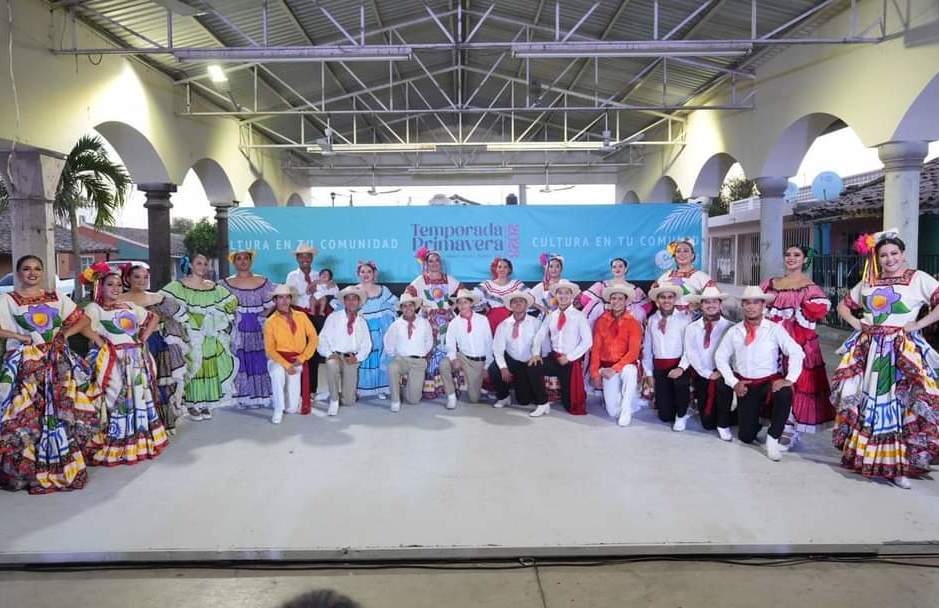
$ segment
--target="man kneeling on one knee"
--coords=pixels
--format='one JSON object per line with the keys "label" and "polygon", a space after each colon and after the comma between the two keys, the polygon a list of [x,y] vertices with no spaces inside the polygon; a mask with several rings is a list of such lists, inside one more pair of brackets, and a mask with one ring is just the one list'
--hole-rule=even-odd
{"label": "man kneeling on one knee", "polygon": [[[744,320],[728,329],[715,354],[715,363],[726,384],[732,387],[737,398],[738,438],[745,443],[752,443],[761,428],[760,413],[765,405],[770,405],[771,424],[766,437],[766,453],[771,460],[781,460],[779,441],[790,413],[793,396],[792,384],[799,378],[803,368],[804,353],[782,326],[764,318],[765,303],[774,301],[774,296],[765,294],[759,286],[748,286],[740,297]],[[780,366],[780,354],[788,358],[787,369],[784,376]]]}
{"label": "man kneeling on one knee", "polygon": [[401,297],[397,306],[402,315],[391,324],[384,337],[384,351],[391,359],[388,368],[391,396],[390,408],[392,412],[399,412],[401,404],[401,379],[407,378],[405,400],[411,404],[420,403],[425,373],[428,364],[427,356],[435,345],[431,326],[425,318],[417,316],[424,300],[418,296],[413,296],[406,292]]}
{"label": "man kneeling on one knee", "polygon": [[690,314],[676,312],[676,302],[683,292],[680,286],[671,282],[664,282],[650,290],[650,297],[658,307],[657,311],[649,317],[644,335],[643,354],[644,386],[653,393],[654,404],[661,421],[671,423],[674,431],[680,432],[685,430],[688,417],[688,408],[690,397],[690,388],[688,376],[682,375],[674,379],[668,374],[678,367],[684,351],[684,332],[691,320]]}
{"label": "man kneeling on one knee", "polygon": [[620,426],[628,426],[638,397],[638,369],[636,363],[639,357],[642,340],[642,327],[626,308],[633,291],[624,285],[614,285],[603,289],[602,297],[611,307],[596,320],[593,335],[593,342],[590,359],[590,378],[595,387],[602,388],[606,408],[609,415],[617,420]]}
{"label": "man kneeling on one knee", "polygon": [[486,363],[492,352],[492,332],[487,318],[473,311],[473,306],[478,303],[478,297],[472,290],[460,289],[454,297],[458,313],[448,325],[445,339],[446,355],[440,366],[440,371],[447,397],[447,409],[454,409],[456,405],[456,388],[453,374],[457,371],[463,371],[467,387],[468,402],[478,403],[481,396],[482,381]]}
{"label": "man kneeling on one knee", "polygon": [[303,413],[308,414],[310,406],[309,381],[306,363],[316,352],[318,338],[315,328],[305,313],[291,308],[295,295],[293,290],[287,285],[278,285],[272,293],[276,311],[265,321],[263,329],[265,348],[268,359],[268,370],[272,384],[272,403],[274,411],[271,423],[280,424],[284,413],[296,413],[300,404],[302,387]]}
{"label": "man kneeling on one knee", "polygon": [[327,377],[329,392],[329,404],[328,415],[333,416],[339,412],[340,400],[344,407],[356,403],[359,363],[367,358],[372,348],[370,333],[366,321],[357,313],[366,296],[363,290],[356,286],[350,286],[340,291],[339,296],[343,302],[344,308],[331,313],[327,318],[319,338],[318,352],[326,359]]}
{"label": "man kneeling on one knee", "polygon": [[516,291],[505,296],[503,302],[513,314],[497,326],[493,340],[493,361],[488,370],[490,379],[496,390],[497,401],[493,404],[497,409],[510,404],[510,391],[514,388],[517,404],[527,406],[533,403],[536,407],[535,411],[544,410],[549,406],[545,385],[543,364],[532,361],[534,338],[542,324],[534,317],[527,314],[534,303],[534,297],[526,291]]}

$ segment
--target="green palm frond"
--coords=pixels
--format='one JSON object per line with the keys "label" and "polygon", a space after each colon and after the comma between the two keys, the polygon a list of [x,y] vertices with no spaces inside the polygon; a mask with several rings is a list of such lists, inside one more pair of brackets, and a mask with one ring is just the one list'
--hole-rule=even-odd
{"label": "green palm frond", "polygon": [[115,221],[118,210],[124,205],[131,183],[131,178],[121,164],[111,161],[101,139],[96,136],[82,136],[68,154],[57,188],[54,210],[58,217],[67,221],[72,208],[89,208],[95,211],[95,225],[99,227],[111,224]]}

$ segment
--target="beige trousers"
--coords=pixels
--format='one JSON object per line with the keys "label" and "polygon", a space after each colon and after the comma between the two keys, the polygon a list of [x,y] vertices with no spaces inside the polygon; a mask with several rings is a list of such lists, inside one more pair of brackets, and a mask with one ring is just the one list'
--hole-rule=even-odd
{"label": "beige trousers", "polygon": [[341,396],[341,404],[345,406],[352,405],[357,401],[357,390],[358,372],[359,364],[357,363],[351,365],[339,360],[332,359],[328,359],[326,363],[326,371],[330,402],[339,401]]}
{"label": "beige trousers", "polygon": [[[474,361],[469,359],[461,353],[457,352],[457,359],[461,364],[466,381],[467,386],[468,400],[471,403],[478,403],[480,399],[483,376],[485,369],[485,361]],[[456,391],[453,375],[453,371],[450,359],[446,356],[441,363],[440,368],[440,372],[444,386],[447,395],[454,395]]]}
{"label": "beige trousers", "polygon": [[407,377],[405,399],[408,404],[418,404],[421,400],[425,374],[428,363],[425,358],[414,358],[403,356],[397,356],[389,363],[388,370],[391,394],[390,398],[393,403],[401,403],[401,378]]}

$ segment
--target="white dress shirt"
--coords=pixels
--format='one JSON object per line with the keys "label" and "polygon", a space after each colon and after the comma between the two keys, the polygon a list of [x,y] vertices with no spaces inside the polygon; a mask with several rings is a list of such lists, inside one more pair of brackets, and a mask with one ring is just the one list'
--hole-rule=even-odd
{"label": "white dress shirt", "polygon": [[414,324],[412,335],[408,338],[408,322],[401,316],[393,322],[386,332],[383,340],[385,353],[391,357],[397,356],[424,357],[432,350],[434,343],[432,329],[427,319],[417,316],[413,322]]}
{"label": "white dress shirt", "polygon": [[500,369],[507,369],[507,364],[505,358],[506,353],[516,361],[525,362],[529,361],[533,355],[540,351],[533,351],[534,339],[542,323],[532,316],[526,314],[520,325],[517,339],[512,337],[514,326],[516,322],[514,315],[505,319],[497,326],[493,340],[493,356]]}
{"label": "white dress shirt", "polygon": [[767,377],[780,371],[780,352],[788,357],[788,371],[785,378],[791,382],[796,382],[801,374],[803,367],[804,353],[797,343],[792,339],[782,326],[764,318],[757,329],[755,339],[751,345],[745,345],[747,331],[744,321],[733,325],[726,333],[715,354],[715,362],[727,385],[733,387],[738,381],[735,371],[743,377],[754,379]]}
{"label": "white dress shirt", "polygon": [[565,355],[568,359],[573,361],[582,357],[589,351],[592,345],[592,332],[584,314],[571,305],[564,312],[566,319],[564,327],[559,331],[558,326],[559,317],[562,311],[558,309],[550,312],[545,319],[534,340],[534,352],[541,354],[545,338],[550,338],[551,349],[555,352]]}
{"label": "white dress shirt", "polygon": [[[298,268],[288,273],[285,282],[286,286],[293,287],[298,295],[294,298],[294,305],[307,311],[310,309],[310,295],[307,290],[308,284],[301,270]],[[318,282],[316,271],[311,269],[310,274],[311,280],[314,285]]]}
{"label": "white dress shirt", "polygon": [[674,313],[667,317],[665,333],[659,329],[659,322],[663,318],[660,312],[656,311],[648,320],[644,333],[642,354],[643,372],[646,377],[652,377],[654,368],[654,359],[679,359],[683,356],[684,348],[684,331],[691,321],[690,315]]}
{"label": "white dress shirt", "polygon": [[347,328],[348,316],[344,310],[339,310],[332,313],[327,317],[322,330],[319,334],[319,343],[317,349],[320,355],[327,358],[335,352],[344,353],[354,353],[359,362],[363,361],[369,356],[372,347],[370,333],[366,322],[361,314],[357,314],[353,326],[353,334],[349,334]]}
{"label": "white dress shirt", "polygon": [[686,370],[691,366],[702,378],[709,378],[716,368],[714,360],[714,355],[721,340],[728,329],[733,326],[732,322],[721,316],[713,324],[708,348],[704,348],[705,326],[704,317],[691,323],[686,327],[684,335],[684,352],[678,366]]}
{"label": "white dress shirt", "polygon": [[[467,319],[457,315],[448,323],[445,340],[447,357],[452,360],[456,359],[458,351],[469,357],[477,358],[482,357],[489,359],[492,351],[492,334],[488,319],[484,315],[473,312],[470,324]],[[472,332],[466,331],[469,323],[472,327]]]}

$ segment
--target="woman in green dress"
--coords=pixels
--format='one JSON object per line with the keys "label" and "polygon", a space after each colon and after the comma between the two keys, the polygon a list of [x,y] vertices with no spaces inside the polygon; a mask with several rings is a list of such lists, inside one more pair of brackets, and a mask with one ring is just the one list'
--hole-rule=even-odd
{"label": "woman in green dress", "polygon": [[238,301],[227,289],[205,278],[209,269],[208,259],[202,255],[196,255],[190,263],[185,257],[181,267],[186,276],[165,286],[161,291],[172,296],[187,308],[187,329],[189,334],[191,349],[187,357],[189,365],[189,379],[185,387],[183,400],[190,417],[196,420],[207,420],[212,418],[211,409],[230,404],[237,370],[237,359],[232,355],[230,334]]}

